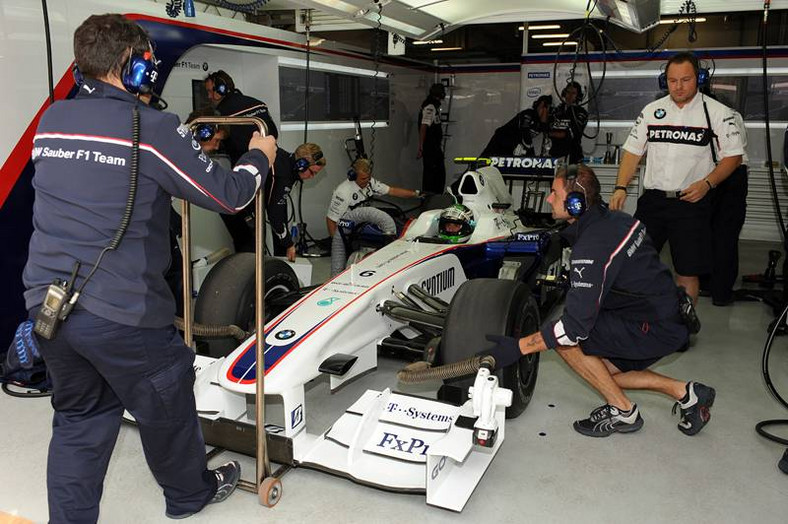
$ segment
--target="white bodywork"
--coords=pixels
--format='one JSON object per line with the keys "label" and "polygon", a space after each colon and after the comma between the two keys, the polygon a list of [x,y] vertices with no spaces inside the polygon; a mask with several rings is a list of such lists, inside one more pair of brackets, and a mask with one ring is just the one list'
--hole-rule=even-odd
{"label": "white bodywork", "polygon": [[[336,472],[367,484],[403,491],[427,491],[428,503],[460,511],[503,440],[504,404],[487,405],[486,420],[496,419],[499,427],[497,440],[491,449],[472,445],[473,430],[452,425],[459,415],[473,416],[473,402],[459,407],[431,400],[385,392],[367,392],[322,436],[309,435],[305,430],[304,384],[320,375],[318,368],[330,356],[340,354],[357,358],[344,376],[330,375],[332,390],[377,366],[377,343],[403,325],[382,315],[375,308],[412,284],[419,284],[429,293],[448,302],[467,277],[461,263],[462,252],[474,251],[477,259],[487,242],[511,237],[514,233],[528,231],[511,210],[495,211],[491,204],[512,204],[498,169],[488,167],[466,173],[460,188],[464,189],[463,201],[473,212],[477,223],[471,239],[462,245],[421,242],[420,237],[436,237],[440,210],[425,212],[407,229],[400,239],[373,253],[299,300],[265,326],[266,394],[282,396],[285,426],[275,430],[293,441],[294,462]],[[201,416],[210,419],[246,420],[246,396],[255,393],[255,340],[252,336],[226,358],[216,360],[198,356],[197,403]],[[508,398],[497,394],[489,400]]]}

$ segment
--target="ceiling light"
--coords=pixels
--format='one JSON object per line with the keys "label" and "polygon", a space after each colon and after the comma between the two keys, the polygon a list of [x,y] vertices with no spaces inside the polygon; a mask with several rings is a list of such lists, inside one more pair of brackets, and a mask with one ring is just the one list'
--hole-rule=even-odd
{"label": "ceiling light", "polygon": [[416,40],[411,43],[414,45],[425,45],[442,44],[444,40],[440,39],[437,39],[433,40]]}
{"label": "ceiling light", "polygon": [[[658,23],[663,25],[677,23],[687,23],[691,20],[683,17],[679,19],[661,19]],[[704,17],[698,17],[693,20],[696,22],[706,22],[707,19]]]}
{"label": "ceiling light", "polygon": [[539,34],[531,35],[531,38],[538,39],[564,38],[565,38],[569,37],[569,33],[551,33],[553,34],[547,33],[549,34]]}
{"label": "ceiling light", "polygon": [[464,48],[460,47],[435,47],[437,48],[432,48],[429,50],[434,51],[452,51],[461,50]]}
{"label": "ceiling light", "polygon": [[[556,30],[561,28],[561,26],[557,24],[546,24],[542,25],[529,25],[528,28],[530,30]],[[519,26],[517,30],[524,31],[524,26]]]}
{"label": "ceiling light", "polygon": [[566,41],[564,42],[542,42],[543,47],[544,46],[561,46],[562,44],[565,46],[577,46],[578,44],[577,42],[573,41]]}

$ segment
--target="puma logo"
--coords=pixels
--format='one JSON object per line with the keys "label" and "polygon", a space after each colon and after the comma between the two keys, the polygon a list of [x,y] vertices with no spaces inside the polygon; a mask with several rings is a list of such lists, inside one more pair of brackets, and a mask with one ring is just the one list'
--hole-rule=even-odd
{"label": "puma logo", "polygon": [[583,271],[587,268],[585,267],[576,267],[572,269],[578,274],[579,278],[583,279]]}
{"label": "puma logo", "polygon": [[95,90],[97,88],[92,88],[85,84],[84,83],[82,87],[90,94],[92,94]]}

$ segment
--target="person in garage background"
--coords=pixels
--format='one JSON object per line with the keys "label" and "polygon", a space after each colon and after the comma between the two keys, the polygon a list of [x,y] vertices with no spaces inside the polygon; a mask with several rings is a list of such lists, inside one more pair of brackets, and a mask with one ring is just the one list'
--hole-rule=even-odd
{"label": "person in garage background", "polygon": [[423,159],[423,168],[422,191],[437,194],[444,192],[446,177],[443,146],[443,134],[440,108],[442,100],[446,98],[446,87],[441,83],[435,83],[430,87],[428,96],[421,105],[418,116],[419,133],[417,159]]}
{"label": "person in garage background", "polygon": [[[233,78],[222,69],[209,74],[205,79],[204,84],[210,103],[221,116],[258,117],[264,121],[268,130],[268,134],[278,139],[278,131],[265,103],[253,97],[243,94],[235,85]],[[250,208],[233,215],[221,215],[223,220],[233,240],[235,252],[254,252],[253,210]],[[230,158],[232,165],[236,165],[242,155],[246,152],[249,141],[256,127],[251,126],[234,126],[228,138],[224,142],[225,150]]]}
{"label": "person in garage background", "polygon": [[[208,504],[225,500],[237,485],[241,467],[235,460],[213,470],[207,468],[205,448],[194,400],[194,354],[173,327],[175,304],[163,276],[169,260],[168,229],[172,195],[218,212],[235,213],[251,200],[275,157],[275,139],[254,134],[234,170],[227,171],[207,157],[175,115],[154,110],[137,98],[151,91],[157,75],[152,44],[143,28],[120,14],[92,15],[74,33],[75,63],[84,78],[74,99],[55,102],[42,116],[34,138],[34,225],[24,277],[26,306],[34,319],[56,279],[68,280],[76,268],[75,287],[82,288],[74,309],[51,338],[37,337],[53,386],[53,425],[47,467],[47,482],[50,523],[96,523],[106,474],[125,408],[136,418],[148,466],[164,494],[167,516],[174,519],[189,517]],[[134,115],[139,115],[139,176],[128,228],[115,250],[104,249],[118,232],[129,199]],[[118,515],[106,521],[123,520]]]}
{"label": "person in garage background", "polygon": [[588,112],[579,104],[583,99],[583,93],[581,85],[576,81],[570,81],[561,93],[561,103],[555,108],[550,116],[549,127],[549,136],[551,140],[550,157],[568,159],[568,164],[574,164],[580,162],[583,157],[582,143],[583,133],[588,120]]}
{"label": "person in garage background", "polygon": [[388,195],[401,198],[419,198],[422,194],[420,190],[413,190],[400,188],[382,183],[372,176],[372,164],[368,159],[362,158],[356,160],[352,165],[348,175],[348,179],[339,184],[333,193],[326,216],[326,223],[329,235],[333,237],[337,227],[337,223],[348,210],[365,204],[368,199],[375,196]]}
{"label": "person in garage background", "polygon": [[549,122],[552,104],[552,95],[543,95],[533,102],[532,107],[524,110],[519,113],[507,123],[497,129],[480,156],[486,158],[493,156],[547,156],[550,150],[550,140],[547,133],[549,129]]}
{"label": "person in garage background", "polygon": [[637,119],[623,147],[615,188],[610,200],[611,210],[623,209],[627,196],[627,188],[643,155],[648,153],[643,178],[644,191],[637,203],[636,217],[643,221],[658,253],[668,241],[678,285],[685,287],[690,296],[697,302],[700,275],[710,272],[712,247],[711,217],[712,209],[709,193],[729,176],[741,163],[743,152],[740,135],[732,132],[738,129],[731,109],[699,92],[699,83],[708,83],[708,71],[701,69],[697,56],[683,51],[671,57],[667,62],[663,79],[670,94],[646,105]]}
{"label": "person in garage background", "polygon": [[569,221],[569,226],[560,233],[572,247],[568,290],[563,313],[559,319],[545,322],[540,331],[520,339],[495,335],[486,336],[496,345],[485,351],[494,356],[498,369],[517,362],[521,356],[551,348],[604,398],[605,404],[593,410],[588,418],[574,422],[575,430],[586,436],[605,437],[617,432],[626,433],[637,431],[644,425],[638,406],[623,393],[627,389],[649,390],[665,394],[674,399],[680,412],[679,430],[686,435],[696,435],[709,420],[716,390],[698,382],[684,382],[657,373],[648,369],[662,358],[686,346],[689,338],[688,320],[681,315],[680,304],[691,304],[674,282],[670,270],[662,264],[641,222],[622,212],[609,210],[600,199],[600,185],[593,170],[582,164],[558,169],[548,200],[555,219]]}
{"label": "person in garage background", "polygon": [[290,233],[288,217],[288,199],[293,186],[297,182],[302,182],[310,179],[317,175],[325,166],[327,162],[320,147],[313,143],[304,143],[297,147],[294,153],[290,153],[281,148],[277,149],[274,171],[267,181],[265,188],[265,206],[271,228],[275,256],[286,256],[289,261],[295,261],[296,255],[296,249]]}

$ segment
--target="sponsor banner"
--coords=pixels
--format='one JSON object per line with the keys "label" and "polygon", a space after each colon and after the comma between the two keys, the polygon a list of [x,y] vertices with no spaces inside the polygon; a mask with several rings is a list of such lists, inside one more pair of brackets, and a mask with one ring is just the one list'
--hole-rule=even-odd
{"label": "sponsor banner", "polygon": [[490,157],[491,162],[491,166],[495,167],[504,175],[546,176],[553,177],[555,168],[558,166],[558,159],[546,157]]}
{"label": "sponsor banner", "polygon": [[[448,430],[457,418],[459,407],[423,398],[392,394],[380,417],[380,422],[389,422],[400,425],[436,432],[443,432]],[[346,411],[351,413],[363,415],[377,396],[378,392],[369,390],[351,406]]]}

